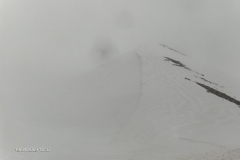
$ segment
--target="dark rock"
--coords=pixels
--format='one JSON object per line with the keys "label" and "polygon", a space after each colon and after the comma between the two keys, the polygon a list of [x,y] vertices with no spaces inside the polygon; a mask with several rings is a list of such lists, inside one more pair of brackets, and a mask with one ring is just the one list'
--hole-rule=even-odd
{"label": "dark rock", "polygon": [[194,71],[179,61],[172,59],[168,57],[164,57],[165,59],[165,61],[170,61],[174,63],[173,65],[176,66],[184,68],[190,71],[192,71],[198,74],[199,75],[205,76],[204,75],[195,71]]}
{"label": "dark rock", "polygon": [[231,102],[236,104],[236,106],[237,104],[239,108],[240,104],[240,101],[236,100],[236,99],[229,96],[224,93],[221,92],[217,90],[203,84],[196,82],[198,85],[206,89],[207,91],[208,92],[213,94],[217,96],[227,100]]}

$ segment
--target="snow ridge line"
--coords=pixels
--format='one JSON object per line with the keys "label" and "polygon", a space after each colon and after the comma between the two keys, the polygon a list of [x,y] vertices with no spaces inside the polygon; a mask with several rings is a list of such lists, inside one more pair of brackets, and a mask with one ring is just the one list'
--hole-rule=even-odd
{"label": "snow ridge line", "polygon": [[168,47],[169,46],[162,44],[158,44],[161,46],[165,48],[165,47],[172,51],[173,51],[180,54],[184,56],[188,56],[172,48]]}
{"label": "snow ridge line", "polygon": [[138,59],[140,67],[140,87],[139,100],[138,104],[139,104],[142,97],[143,85],[143,63],[142,58],[136,51],[136,55]]}
{"label": "snow ridge line", "polygon": [[142,58],[136,51],[135,55],[136,54],[138,62],[139,62],[139,87],[140,87],[139,90],[139,94],[136,102],[136,106],[134,110],[131,114],[132,115],[128,120],[128,121],[124,126],[123,128],[119,133],[120,136],[122,132],[123,133],[126,128],[127,130],[128,123],[129,123],[134,119],[134,115],[138,109],[140,105],[142,97],[143,87],[143,65]]}

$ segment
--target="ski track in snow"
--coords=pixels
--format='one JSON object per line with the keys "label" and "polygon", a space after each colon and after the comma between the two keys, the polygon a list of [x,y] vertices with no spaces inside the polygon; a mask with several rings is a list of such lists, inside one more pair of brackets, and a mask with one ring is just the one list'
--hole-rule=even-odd
{"label": "ski track in snow", "polygon": [[[149,132],[149,124],[154,125],[155,123],[154,129],[158,128],[158,131],[163,132],[169,131],[170,136],[194,143],[208,145],[216,149],[219,148],[227,148],[222,150],[214,153],[219,154],[215,159],[219,159],[219,157],[229,159],[235,155],[230,155],[227,146],[222,145],[211,142],[206,142],[187,139],[189,138],[181,138],[181,136],[191,135],[190,137],[198,132],[210,130],[215,127],[220,125],[226,121],[233,118],[234,120],[234,113],[229,110],[226,106],[219,108],[213,107],[219,105],[215,104],[206,97],[205,99],[191,89],[187,90],[186,86],[176,81],[183,82],[179,79],[174,79],[178,76],[183,78],[184,73],[179,71],[179,75],[171,74],[171,70],[165,70],[169,69],[162,61],[163,57],[155,56],[151,57],[144,54],[140,57],[142,58],[143,80],[143,92],[145,95],[141,101],[140,106],[142,106],[142,110],[136,116],[136,122],[143,116],[150,118],[150,122],[145,125],[141,124],[140,131],[132,138],[140,142],[145,140],[148,142],[152,139],[146,138],[153,136],[152,141],[153,142],[157,143],[157,139],[161,143],[162,138],[158,139],[162,135],[151,134],[155,131]],[[204,159],[213,159],[213,156],[208,156],[212,152],[198,156]],[[151,107],[148,108],[145,101],[151,102]],[[235,153],[239,154],[240,150],[233,149]],[[200,103],[204,100],[206,101],[205,106]],[[145,135],[141,135],[144,131],[148,130]],[[157,95],[159,96],[150,96],[151,94]],[[170,137],[165,135],[164,139]],[[138,134],[139,134],[140,138],[136,138]],[[214,109],[214,113],[210,110]],[[166,104],[171,103],[171,106]],[[175,75],[176,77],[170,77]],[[193,92],[191,93],[185,93],[187,92]]]}

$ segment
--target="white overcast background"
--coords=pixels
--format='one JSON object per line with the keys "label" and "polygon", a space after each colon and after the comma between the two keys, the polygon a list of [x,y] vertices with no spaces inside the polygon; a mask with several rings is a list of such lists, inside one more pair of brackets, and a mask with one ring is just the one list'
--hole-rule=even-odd
{"label": "white overcast background", "polygon": [[98,44],[102,41],[106,41],[114,47],[113,51],[120,55],[133,51],[140,46],[150,43],[156,44],[160,43],[165,44],[198,60],[205,64],[211,62],[215,66],[221,70],[240,79],[240,43],[240,4],[239,0],[0,0],[0,69],[2,85],[10,84],[15,79],[33,74],[51,73],[59,73],[65,76],[69,76],[84,73],[93,67],[91,54]]}

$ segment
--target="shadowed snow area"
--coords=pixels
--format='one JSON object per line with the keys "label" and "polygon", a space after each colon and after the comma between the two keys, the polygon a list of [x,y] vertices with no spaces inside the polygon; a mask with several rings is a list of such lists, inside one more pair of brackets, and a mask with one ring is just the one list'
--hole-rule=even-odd
{"label": "shadowed snow area", "polygon": [[[180,54],[176,54],[175,50],[157,45],[139,48],[136,52],[118,57],[81,76],[75,75],[63,76],[59,73],[49,73],[33,74],[20,82],[19,88],[11,88],[10,93],[19,95],[19,99],[13,99],[7,95],[2,94],[3,104],[0,115],[2,128],[0,140],[1,160],[28,160],[32,159],[39,160],[59,160],[63,159],[76,160],[175,160],[235,160],[240,159],[240,109],[236,104],[208,92],[196,83],[211,87],[218,91],[236,99],[240,101],[240,82],[235,79],[224,74],[219,70],[204,66],[188,57]],[[28,152],[14,152],[16,147],[51,147],[50,152],[43,153],[39,152],[34,153]],[[172,65],[173,60],[185,65],[188,69]],[[204,74],[204,78],[199,77],[198,73]],[[166,57],[172,62],[166,61]]]}

